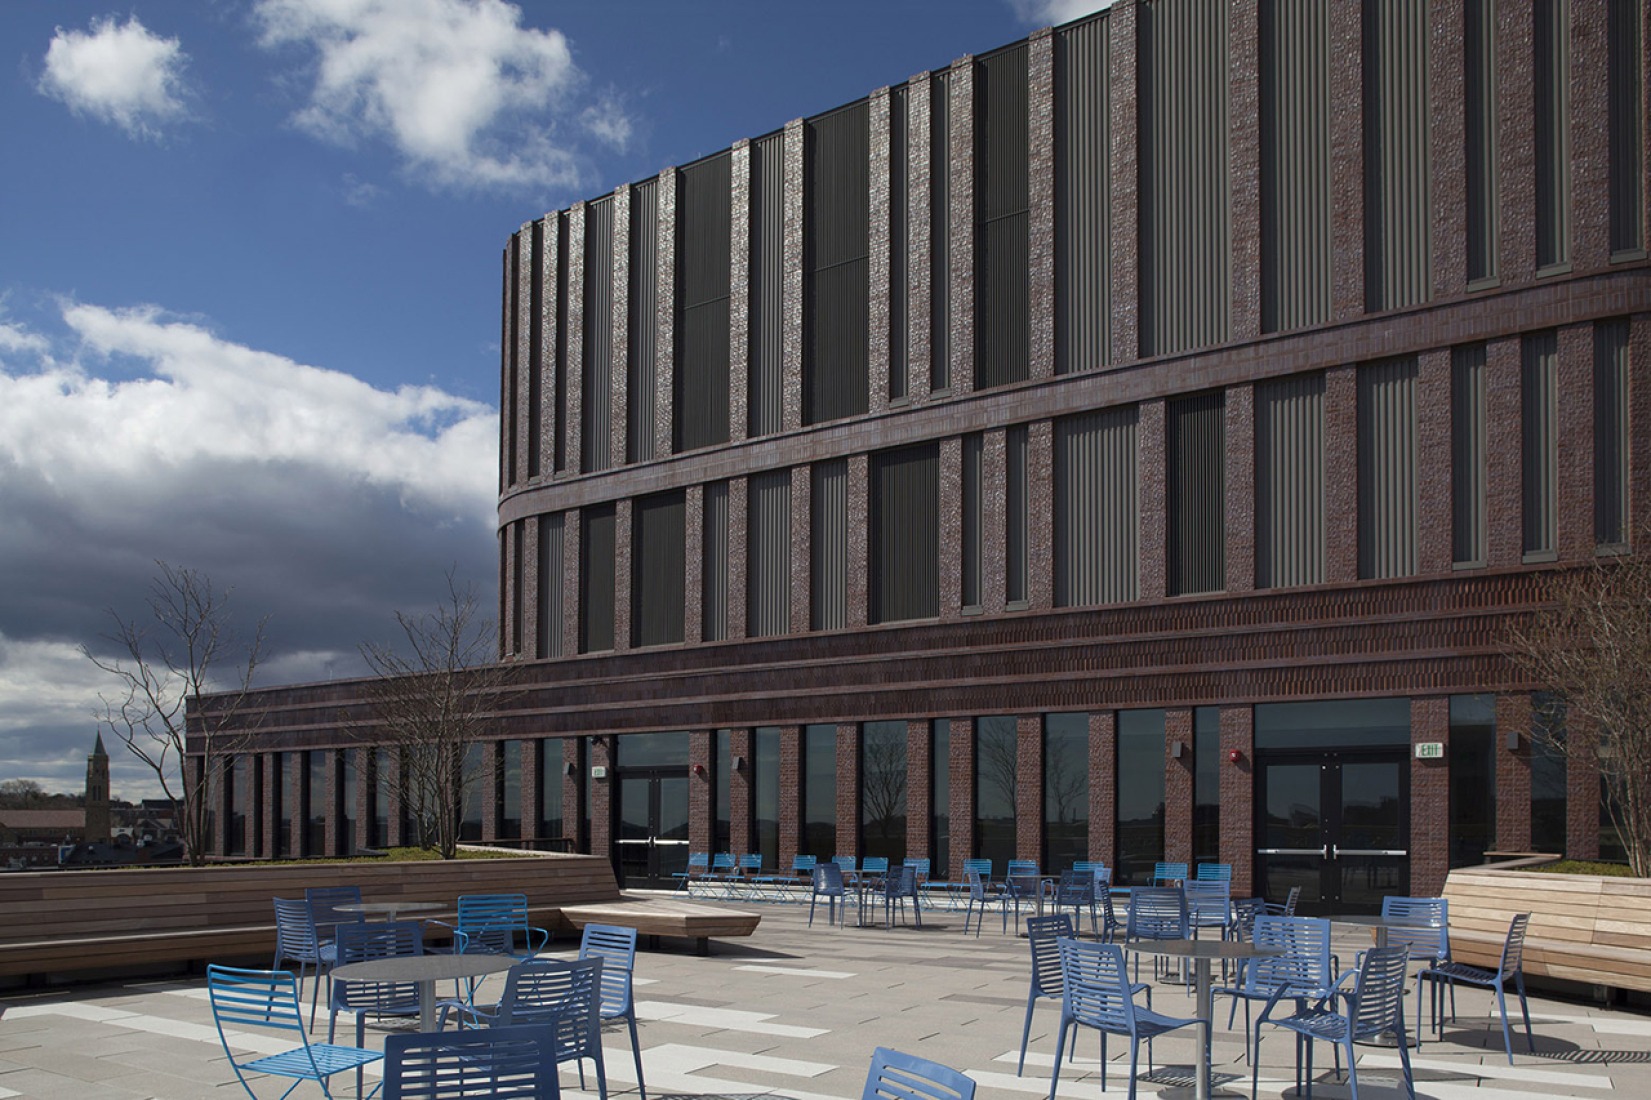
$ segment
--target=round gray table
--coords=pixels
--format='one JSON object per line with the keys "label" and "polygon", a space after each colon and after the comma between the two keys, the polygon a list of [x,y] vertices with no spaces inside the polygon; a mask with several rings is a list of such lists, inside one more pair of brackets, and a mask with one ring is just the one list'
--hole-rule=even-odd
{"label": "round gray table", "polygon": [[1196,1100],[1210,1100],[1210,1039],[1213,1017],[1213,1000],[1211,984],[1211,960],[1242,960],[1282,954],[1278,949],[1258,948],[1252,943],[1236,941],[1187,939],[1183,940],[1139,940],[1123,944],[1124,951],[1194,960],[1196,1000],[1195,1014],[1204,1024],[1204,1041],[1199,1045],[1194,1090]]}
{"label": "round gray table", "polygon": [[393,899],[381,901],[339,904],[331,907],[337,912],[361,913],[366,916],[382,916],[389,921],[395,921],[400,913],[428,912],[449,908],[442,903],[404,899]]}
{"label": "round gray table", "polygon": [[465,980],[508,971],[520,960],[511,956],[488,954],[430,954],[386,957],[345,964],[334,968],[330,973],[335,980],[379,982],[416,982],[419,986],[420,1012],[420,1031],[427,1032],[435,1031],[435,982],[443,980]]}

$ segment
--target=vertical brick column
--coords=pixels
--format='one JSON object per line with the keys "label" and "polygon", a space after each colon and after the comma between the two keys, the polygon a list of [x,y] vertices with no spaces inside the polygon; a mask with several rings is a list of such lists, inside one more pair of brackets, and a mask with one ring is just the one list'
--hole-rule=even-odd
{"label": "vertical brick column", "polygon": [[615,502],[614,544],[613,648],[617,653],[631,649],[632,603],[632,533],[633,502],[628,498]]}
{"label": "vertical brick column", "polygon": [[612,735],[600,735],[590,738],[588,767],[603,767],[607,769],[606,777],[592,780],[588,785],[590,804],[586,809],[590,831],[590,853],[616,862],[617,854],[613,844],[612,828],[614,791],[615,739]]}
{"label": "vertical brick column", "polygon": [[615,188],[613,195],[612,287],[610,387],[609,446],[608,465],[615,469],[625,464],[627,457],[630,310],[629,305],[633,187],[626,185]]}
{"label": "vertical brick column", "polygon": [[1020,715],[1016,723],[1016,858],[1040,863],[1044,836],[1043,791],[1044,748],[1041,717],[1037,715]]}
{"label": "vertical brick column", "polygon": [[[1641,533],[1651,529],[1651,447],[1631,447],[1629,458],[1629,540],[1641,543]],[[1651,437],[1651,386],[1631,384],[1629,388],[1629,438],[1644,439]],[[1651,364],[1651,313],[1639,313],[1630,320],[1629,343],[1630,364]],[[1646,20],[1647,51],[1651,53],[1651,19]],[[1636,550],[1645,550],[1644,545],[1638,545]],[[1651,186],[1645,191],[1651,196]]]}
{"label": "vertical brick column", "polygon": [[287,839],[288,853],[299,856],[308,855],[304,844],[307,825],[306,817],[307,807],[303,797],[306,781],[308,764],[306,754],[300,750],[290,754],[291,769],[287,779],[287,788],[283,797],[283,805],[288,808],[290,823]]}
{"label": "vertical brick column", "polygon": [[851,629],[864,627],[868,623],[869,581],[869,456],[863,452],[848,456],[847,516],[847,593],[846,624]]}
{"label": "vertical brick column", "polygon": [[[390,847],[410,846],[414,840],[404,827],[406,817],[404,792],[399,777],[402,773],[403,750],[393,745],[389,750],[384,765],[392,770],[392,779],[388,784],[387,803],[385,813],[387,824],[387,836],[383,841]],[[276,832],[272,828],[271,837]],[[278,829],[278,819],[275,824]]]}
{"label": "vertical brick column", "polygon": [[[222,755],[199,758],[197,773],[207,776],[205,797],[208,809],[208,835],[202,838],[206,851],[217,856],[229,855],[229,836],[231,831],[228,810],[231,796],[230,791],[229,757]],[[329,840],[335,827],[334,820],[336,815],[328,813],[327,825]]]}
{"label": "vertical brick column", "polygon": [[[1249,705],[1232,705],[1220,707],[1219,724],[1220,729],[1219,828],[1221,861],[1232,865],[1232,890],[1238,897],[1254,894],[1254,856],[1256,844],[1254,833],[1254,756],[1253,711]],[[1237,762],[1229,762],[1230,754],[1236,750],[1240,755]]]}
{"label": "vertical brick column", "polygon": [[952,63],[950,79],[950,269],[951,359],[949,378],[952,391],[958,395],[974,391],[975,355],[975,225],[976,217],[974,127],[974,59],[967,55]]}
{"label": "vertical brick column", "polygon": [[1434,760],[1419,760],[1412,751],[1410,763],[1410,831],[1408,841],[1410,856],[1410,893],[1416,896],[1436,896],[1442,892],[1449,867],[1449,697],[1414,698],[1411,705],[1411,743],[1438,742],[1446,745],[1446,757]]}
{"label": "vertical brick column", "polygon": [[256,821],[249,821],[249,828],[257,829],[257,854],[267,858],[273,858],[276,848],[276,833],[279,823],[276,812],[279,795],[277,788],[280,752],[269,752],[260,755],[259,784],[260,790],[259,811]]}
{"label": "vertical brick column", "polygon": [[1329,8],[1331,55],[1335,60],[1335,74],[1330,83],[1332,291],[1332,319],[1344,320],[1362,315],[1365,303],[1364,270],[1363,48],[1361,5],[1336,3]]}
{"label": "vertical brick column", "polygon": [[656,273],[656,321],[654,454],[661,459],[672,453],[673,433],[676,294],[676,216],[679,180],[676,168],[666,168],[659,173],[657,186],[658,210]]}
{"label": "vertical brick column", "polygon": [[[566,263],[567,272],[565,362],[562,412],[565,426],[565,470],[571,474],[583,472],[582,440],[584,428],[583,418],[584,350],[584,290],[587,274],[584,269],[586,243],[586,202],[580,201],[569,208],[567,215],[567,240]],[[590,273],[592,277],[602,277],[608,273]]]}
{"label": "vertical brick column", "polygon": [[1138,6],[1134,4],[1116,5],[1107,16],[1110,30],[1109,117],[1111,296],[1112,365],[1132,363],[1141,356],[1138,305],[1140,299],[1139,140]]}
{"label": "vertical brick column", "polygon": [[729,390],[729,442],[738,442],[747,438],[750,424],[749,395],[751,292],[752,155],[749,139],[741,139],[732,146],[730,157],[731,192],[730,203]]}
{"label": "vertical brick column", "polygon": [[561,397],[557,387],[555,351],[560,320],[557,313],[559,274],[557,262],[558,244],[562,230],[560,218],[553,214],[542,219],[541,248],[539,277],[541,288],[539,317],[533,319],[540,331],[539,358],[531,366],[539,375],[540,404],[531,413],[539,418],[540,456],[541,478],[548,480],[557,472],[560,457],[556,449],[556,426]]}
{"label": "vertical brick column", "polygon": [[754,740],[751,728],[738,728],[730,730],[730,769],[735,758],[745,758],[745,768],[731,771],[729,779],[730,851],[737,853],[749,852],[753,847],[752,816],[753,812],[752,779],[754,772],[753,746]]}
{"label": "vertical brick column", "polygon": [[1522,503],[1522,407],[1521,386],[1522,368],[1519,338],[1515,337],[1491,342],[1486,347],[1485,382],[1486,505],[1488,520],[1487,564],[1492,567],[1518,565],[1523,557]]}
{"label": "vertical brick column", "polygon": [[[520,789],[521,836],[526,840],[540,839],[544,804],[545,753],[556,743],[540,737],[527,737],[521,741]],[[528,844],[524,847],[539,848],[538,844]]]}
{"label": "vertical brick column", "polygon": [[1225,552],[1225,589],[1232,593],[1250,592],[1255,589],[1256,523],[1254,386],[1246,384],[1228,387],[1224,394],[1224,476],[1226,489],[1224,518]]}
{"label": "vertical brick column", "polygon": [[778,865],[776,871],[788,871],[799,851],[799,843],[802,833],[802,805],[800,796],[803,786],[799,781],[804,774],[801,727],[793,725],[780,728],[779,766],[780,783],[778,802]]}
{"label": "vertical brick column", "polygon": [[1088,715],[1089,737],[1089,858],[1113,866],[1116,850],[1116,747],[1116,717],[1113,711],[1092,712]]}
{"label": "vertical brick column", "polygon": [[913,404],[923,404],[929,396],[932,371],[932,294],[945,292],[932,287],[932,159],[931,142],[933,84],[931,75],[926,72],[913,75],[907,83],[907,205],[908,251],[907,345],[908,394]]}
{"label": "vertical brick column", "polygon": [[1229,211],[1231,240],[1230,269],[1231,274],[1229,339],[1242,342],[1259,336],[1261,326],[1260,255],[1261,229],[1259,53],[1260,34],[1258,4],[1240,3],[1229,7],[1228,116]]}
{"label": "vertical brick column", "polygon": [[[925,720],[910,720],[907,724],[907,856],[914,858],[929,856],[933,849],[932,741],[929,722]],[[940,880],[944,875],[931,869],[933,878]]]}
{"label": "vertical brick column", "polygon": [[693,730],[689,736],[689,838],[691,851],[709,852],[713,846],[714,829],[713,812],[715,769],[715,730]]}
{"label": "vertical brick column", "polygon": [[[1530,695],[1498,695],[1496,702],[1495,787],[1495,849],[1502,851],[1523,851],[1529,849],[1531,841],[1530,815],[1531,805],[1531,784],[1529,762],[1530,731],[1532,720],[1532,708]],[[1510,752],[1505,746],[1510,730],[1519,737],[1519,749]]]}
{"label": "vertical brick column", "polygon": [[[1597,271],[1608,266],[1610,257],[1609,129],[1604,123],[1609,118],[1608,49],[1605,4],[1572,3],[1570,11],[1570,115],[1572,268],[1576,272]],[[1642,115],[1645,111],[1643,86],[1641,90]],[[1639,0],[1643,19],[1645,15],[1644,0]]]}
{"label": "vertical brick column", "polygon": [[803,400],[802,377],[803,340],[802,307],[804,220],[804,126],[800,118],[785,125],[783,141],[784,154],[783,223],[782,357],[783,429],[789,431],[801,427]]}
{"label": "vertical brick column", "polygon": [[946,872],[952,881],[962,881],[963,860],[972,857],[975,844],[975,796],[974,792],[975,758],[972,718],[953,718],[951,722],[949,759],[948,764],[950,795],[950,866]]}
{"label": "vertical brick column", "polygon": [[1417,432],[1418,527],[1417,532],[1418,572],[1424,575],[1451,573],[1454,554],[1452,539],[1452,385],[1451,354],[1449,349],[1436,349],[1419,355],[1416,398]]}
{"label": "vertical brick column", "polygon": [[951,436],[939,442],[939,490],[938,519],[940,532],[938,569],[939,613],[941,619],[955,621],[961,617],[962,546],[963,542],[962,493],[962,442],[959,436]]}
{"label": "vertical brick column", "polygon": [[984,612],[989,615],[1003,614],[1006,604],[1006,513],[1007,455],[1006,434],[1003,428],[984,432],[981,466],[980,601]]}
{"label": "vertical brick column", "polygon": [[1054,530],[1053,507],[1053,423],[1049,420],[1039,420],[1028,425],[1027,479],[1028,484],[1027,585],[1028,606],[1032,610],[1049,610],[1053,605],[1053,544]]}
{"label": "vertical brick column", "polygon": [[[1429,189],[1432,208],[1430,244],[1433,300],[1439,300],[1463,293],[1467,282],[1467,227],[1466,160],[1464,106],[1466,93],[1463,49],[1464,15],[1462,3],[1430,5],[1430,38],[1428,58],[1430,165]],[[1422,572],[1430,571],[1424,563]]]}
{"label": "vertical brick column", "polygon": [[704,619],[703,597],[704,545],[704,485],[696,483],[687,487],[684,496],[684,604],[683,637],[686,644],[693,645],[701,642]]}
{"label": "vertical brick column", "polygon": [[805,633],[811,629],[811,494],[812,482],[810,466],[800,465],[790,469],[791,493],[791,529],[792,539],[790,611],[792,633]]}
{"label": "vertical brick column", "polygon": [[[563,537],[564,568],[562,577],[563,591],[563,621],[559,627],[562,633],[562,652],[565,656],[579,653],[579,624],[582,612],[580,601],[580,549],[582,542],[582,512],[576,508],[564,512]],[[557,624],[551,624],[551,629],[558,629]]]}
{"label": "vertical brick column", "polygon": [[731,479],[728,484],[728,621],[726,625],[726,637],[731,640],[745,639],[747,632],[748,552],[748,480],[744,477]]}
{"label": "vertical brick column", "polygon": [[868,263],[868,411],[873,415],[889,408],[891,359],[891,297],[892,293],[890,256],[891,228],[891,99],[889,87],[882,87],[872,92],[868,101],[869,158]]}
{"label": "vertical brick column", "polygon": [[1167,593],[1166,439],[1165,402],[1161,399],[1140,402],[1138,409],[1139,539],[1139,599],[1162,599]]}
{"label": "vertical brick column", "polygon": [[1567,756],[1567,796],[1566,855],[1573,859],[1592,860],[1599,858],[1600,842],[1600,823],[1603,812],[1599,760],[1591,749],[1596,734],[1588,720],[1572,712],[1567,715],[1567,738],[1571,749]]}
{"label": "vertical brick column", "polygon": [[1347,365],[1325,371],[1324,417],[1325,471],[1324,495],[1326,560],[1324,581],[1334,584],[1356,581],[1358,574],[1357,416],[1356,366]]}
{"label": "vertical brick column", "polygon": [[[1190,863],[1193,857],[1193,805],[1194,787],[1193,714],[1189,708],[1171,708],[1165,711],[1165,739],[1164,750],[1165,784],[1164,859],[1168,861]],[[1181,746],[1181,756],[1177,759],[1174,754],[1177,745]]]}
{"label": "vertical brick column", "polygon": [[1595,544],[1594,495],[1594,369],[1593,324],[1587,323],[1559,328],[1557,336],[1557,411],[1558,555],[1561,560],[1593,561]]}
{"label": "vertical brick column", "polygon": [[1535,200],[1533,6],[1529,4],[1499,4],[1495,6],[1495,111],[1497,122],[1497,197],[1499,204],[1499,239],[1497,270],[1503,287],[1532,281],[1535,273]]}
{"label": "vertical brick column", "polygon": [[854,722],[836,724],[836,817],[837,849],[839,853],[860,856],[862,848],[861,825],[859,811],[860,772],[859,729]]}
{"label": "vertical brick column", "polygon": [[1029,207],[1028,230],[1028,362],[1030,379],[1053,378],[1055,363],[1055,161],[1054,36],[1047,27],[1032,34],[1027,41],[1028,83],[1028,187]]}

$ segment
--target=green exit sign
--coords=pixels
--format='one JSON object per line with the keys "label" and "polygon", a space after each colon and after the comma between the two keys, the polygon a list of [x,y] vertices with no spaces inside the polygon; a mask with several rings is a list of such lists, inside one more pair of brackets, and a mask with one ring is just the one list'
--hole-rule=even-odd
{"label": "green exit sign", "polygon": [[1441,742],[1421,742],[1414,746],[1416,759],[1423,760],[1443,759],[1445,755],[1445,745]]}

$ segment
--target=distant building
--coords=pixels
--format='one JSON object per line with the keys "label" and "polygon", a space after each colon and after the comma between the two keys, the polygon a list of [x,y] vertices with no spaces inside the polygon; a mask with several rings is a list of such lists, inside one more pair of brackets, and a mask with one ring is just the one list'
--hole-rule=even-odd
{"label": "distant building", "polygon": [[0,861],[28,865],[56,865],[61,846],[112,840],[109,759],[99,733],[87,763],[84,805],[81,809],[0,809]]}

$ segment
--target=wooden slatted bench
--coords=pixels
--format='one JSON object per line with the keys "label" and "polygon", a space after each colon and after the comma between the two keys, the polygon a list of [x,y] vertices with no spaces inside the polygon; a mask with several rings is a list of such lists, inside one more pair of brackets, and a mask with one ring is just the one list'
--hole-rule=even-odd
{"label": "wooden slatted bench", "polygon": [[586,924],[608,924],[634,928],[642,935],[694,938],[699,954],[708,954],[710,938],[744,937],[752,934],[760,921],[760,915],[671,898],[638,897],[632,894],[611,901],[561,906],[561,917],[581,931]]}
{"label": "wooden slatted bench", "polygon": [[1541,873],[1487,868],[1466,868],[1449,871],[1443,895],[1449,900],[1450,943],[1453,959],[1493,970],[1498,964],[1509,921],[1520,912],[1532,913],[1523,960],[1525,974],[1605,987],[1651,992],[1651,879]]}

